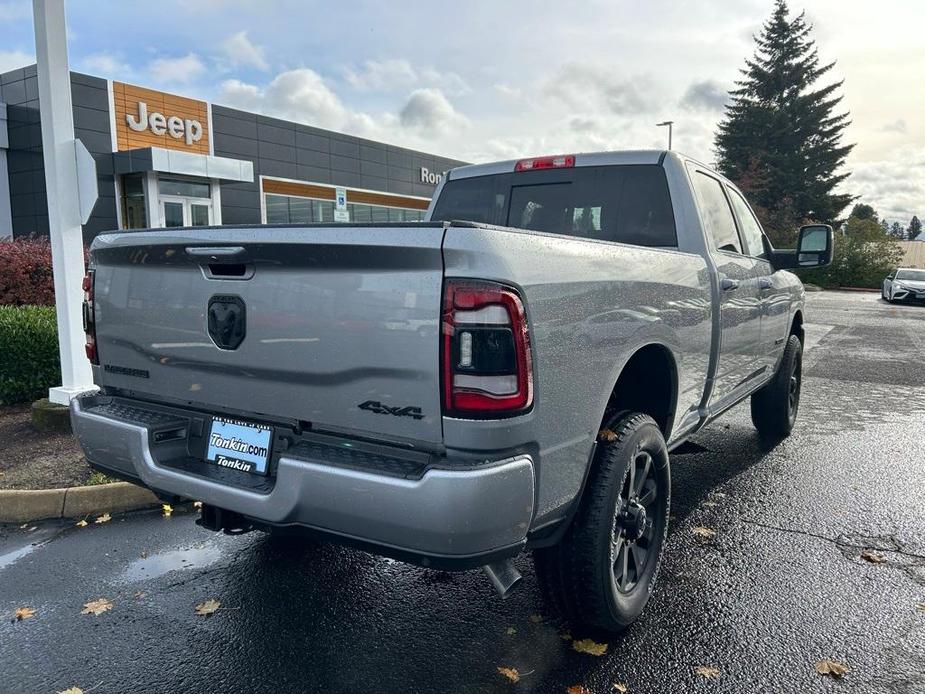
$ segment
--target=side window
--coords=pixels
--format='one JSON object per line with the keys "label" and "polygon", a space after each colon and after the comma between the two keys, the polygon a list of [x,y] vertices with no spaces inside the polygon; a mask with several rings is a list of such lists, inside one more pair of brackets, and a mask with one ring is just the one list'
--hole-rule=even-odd
{"label": "side window", "polygon": [[718,250],[742,253],[741,243],[738,236],[733,215],[728,202],[723,192],[722,185],[718,180],[698,171],[692,176],[695,191],[700,202],[704,226],[711,237],[715,246]]}
{"label": "side window", "polygon": [[726,187],[737,217],[741,226],[742,235],[749,255],[764,258],[765,251],[762,238],[763,234],[760,224],[751,211],[741,194],[732,188]]}

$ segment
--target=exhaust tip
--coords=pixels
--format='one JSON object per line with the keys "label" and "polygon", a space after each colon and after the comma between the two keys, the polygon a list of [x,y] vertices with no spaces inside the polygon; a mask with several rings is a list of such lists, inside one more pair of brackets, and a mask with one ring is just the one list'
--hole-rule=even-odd
{"label": "exhaust tip", "polygon": [[487,564],[481,567],[502,599],[506,599],[523,578],[514,565],[513,560],[508,559],[503,561]]}

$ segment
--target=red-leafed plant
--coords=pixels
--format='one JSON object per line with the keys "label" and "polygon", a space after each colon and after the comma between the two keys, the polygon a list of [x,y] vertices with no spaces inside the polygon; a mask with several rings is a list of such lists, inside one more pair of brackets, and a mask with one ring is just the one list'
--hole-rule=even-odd
{"label": "red-leafed plant", "polygon": [[55,305],[50,242],[47,238],[20,238],[13,240],[0,240],[0,305]]}

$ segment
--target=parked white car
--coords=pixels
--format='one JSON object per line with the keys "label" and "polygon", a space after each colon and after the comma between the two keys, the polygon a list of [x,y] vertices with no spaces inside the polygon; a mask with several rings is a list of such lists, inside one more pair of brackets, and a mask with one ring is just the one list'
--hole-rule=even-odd
{"label": "parked white car", "polygon": [[906,268],[899,268],[888,276],[884,281],[882,287],[882,298],[889,302],[893,302],[914,299],[925,300],[925,270]]}

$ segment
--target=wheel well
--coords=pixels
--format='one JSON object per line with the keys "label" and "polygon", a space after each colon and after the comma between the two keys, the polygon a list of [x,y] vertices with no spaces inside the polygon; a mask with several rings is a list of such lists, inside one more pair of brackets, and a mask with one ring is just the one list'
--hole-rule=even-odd
{"label": "wheel well", "polygon": [[789,335],[795,335],[799,337],[801,343],[805,343],[802,312],[798,311],[795,314],[791,324]]}
{"label": "wheel well", "polygon": [[624,366],[610,396],[607,408],[608,412],[624,410],[642,412],[651,416],[658,425],[667,440],[672,425],[677,396],[676,391],[677,376],[675,362],[669,351],[664,346],[652,344],[639,349]]}

